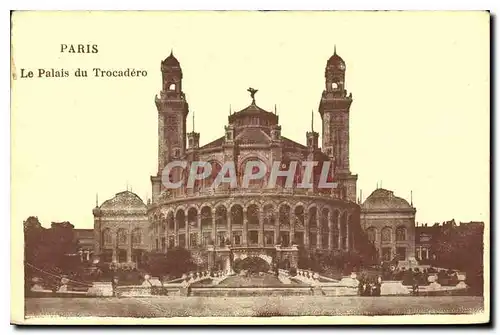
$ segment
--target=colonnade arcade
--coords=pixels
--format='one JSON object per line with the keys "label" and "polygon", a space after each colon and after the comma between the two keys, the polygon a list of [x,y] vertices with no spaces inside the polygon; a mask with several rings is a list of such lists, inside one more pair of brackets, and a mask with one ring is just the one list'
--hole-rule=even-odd
{"label": "colonnade arcade", "polygon": [[353,247],[353,240],[350,228],[353,216],[348,209],[337,209],[330,206],[319,207],[315,205],[306,206],[300,202],[293,206],[286,202],[281,203],[277,206],[273,203],[258,204],[252,201],[245,205],[236,203],[227,206],[223,204],[213,205],[209,204],[182,206],[167,209],[166,214],[155,214],[150,217],[152,224],[152,250],[165,250],[170,247],[179,246],[189,249],[203,248],[210,245],[221,247],[228,245],[246,247],[272,247],[279,245],[286,247],[294,244],[303,245],[309,249],[348,250]]}

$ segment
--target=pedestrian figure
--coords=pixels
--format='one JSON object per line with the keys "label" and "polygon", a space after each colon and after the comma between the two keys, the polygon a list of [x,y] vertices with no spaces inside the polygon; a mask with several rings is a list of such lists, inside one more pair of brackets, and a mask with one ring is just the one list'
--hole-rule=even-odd
{"label": "pedestrian figure", "polygon": [[412,287],[412,294],[414,295],[418,295],[419,291],[419,287],[417,278],[415,277],[413,278]]}
{"label": "pedestrian figure", "polygon": [[358,285],[358,294],[359,296],[363,296],[364,290],[364,280],[365,279],[361,278]]}
{"label": "pedestrian figure", "polygon": [[370,296],[371,294],[371,285],[367,282],[366,284],[365,282],[364,291],[364,296]]}
{"label": "pedestrian figure", "polygon": [[374,285],[373,294],[373,296],[380,296],[381,294],[381,284],[378,280]]}
{"label": "pedestrian figure", "polygon": [[114,276],[116,277],[113,277],[112,284],[113,297],[116,297],[117,295],[117,290],[116,290],[118,283],[118,277]]}

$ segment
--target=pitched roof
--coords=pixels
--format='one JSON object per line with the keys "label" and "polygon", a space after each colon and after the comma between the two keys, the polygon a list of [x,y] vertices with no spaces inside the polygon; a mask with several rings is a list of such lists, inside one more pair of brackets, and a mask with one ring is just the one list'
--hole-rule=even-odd
{"label": "pitched roof", "polygon": [[282,138],[283,144],[285,148],[294,148],[303,149],[307,149],[307,146],[304,145],[289,139],[283,136],[280,138]]}
{"label": "pitched roof", "polygon": [[234,141],[236,141],[241,144],[268,144],[271,142],[271,138],[264,131],[259,128],[245,128],[242,132],[238,134]]}
{"label": "pitched roof", "polygon": [[222,146],[224,142],[225,138],[224,136],[221,137],[200,147],[200,149],[214,148],[218,148]]}

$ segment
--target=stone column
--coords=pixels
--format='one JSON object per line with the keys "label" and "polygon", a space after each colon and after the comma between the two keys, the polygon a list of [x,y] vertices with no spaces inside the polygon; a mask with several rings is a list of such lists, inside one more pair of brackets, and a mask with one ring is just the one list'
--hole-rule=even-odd
{"label": "stone column", "polygon": [[247,235],[248,220],[247,217],[247,209],[245,208],[243,208],[243,223],[242,238],[242,242],[243,246],[248,246]]}
{"label": "stone column", "polygon": [[185,228],[186,244],[185,246],[188,251],[190,248],[190,224],[187,211],[186,209],[185,214],[185,222],[186,220]]}
{"label": "stone column", "polygon": [[197,222],[199,231],[199,235],[198,240],[199,245],[202,245],[203,241],[203,234],[201,218],[201,211],[199,212],[197,212]]}
{"label": "stone column", "polygon": [[111,231],[112,235],[112,248],[113,246],[112,253],[112,262],[115,263],[117,262],[117,251],[118,247],[117,242],[117,234],[116,230],[113,230]]}
{"label": "stone column", "polygon": [[264,222],[263,217],[264,217],[263,213],[263,209],[261,208],[259,211],[258,217],[259,219],[259,230],[258,235],[259,245],[260,247],[264,247],[265,246],[264,239]]}
{"label": "stone column", "polygon": [[316,219],[317,235],[316,233],[317,244],[317,248],[321,250],[323,248],[322,243],[322,232],[323,228],[322,223],[323,225],[322,218],[322,213],[321,213],[318,208],[317,212]]}
{"label": "stone column", "polygon": [[175,246],[179,246],[179,230],[177,218],[177,215],[174,215],[174,244]]}
{"label": "stone column", "polygon": [[[279,220],[276,220],[274,213],[273,213],[274,231],[274,244],[281,244],[280,237],[280,233]],[[291,240],[290,241],[291,243]]]}
{"label": "stone column", "polygon": [[[293,210],[293,215],[292,212],[292,208],[290,208],[290,215],[289,217],[291,218],[289,223],[290,227],[289,234],[290,245],[294,245],[293,244],[295,237],[295,224],[297,220],[298,222],[298,218],[295,213],[295,210]],[[279,223],[278,221],[278,225],[279,227]]]}
{"label": "stone column", "polygon": [[215,213],[216,213],[215,209],[212,209],[212,240],[214,247],[216,246],[217,242],[217,235],[216,237],[217,231],[216,226]]}
{"label": "stone column", "polygon": [[342,241],[341,222],[342,213],[340,211],[337,216],[337,221],[338,239],[338,248],[339,250],[343,250]]}
{"label": "stone column", "polygon": [[232,227],[231,212],[229,209],[226,213],[227,221],[227,230],[228,230],[227,234],[227,238],[228,238],[231,245],[233,244]]}
{"label": "stone column", "polygon": [[346,219],[346,250],[349,251],[350,247],[349,238],[350,240],[350,226],[349,228],[350,223],[349,214]]}
{"label": "stone column", "polygon": [[128,230],[127,243],[127,261],[128,263],[132,262],[132,230],[130,229]]}
{"label": "stone column", "polygon": [[310,234],[309,229],[309,213],[307,209],[304,209],[304,244],[306,249],[310,248],[309,247],[309,238]]}
{"label": "stone column", "polygon": [[168,215],[165,219],[165,232],[164,230],[165,237],[165,251],[168,250],[169,236],[169,228]]}
{"label": "stone column", "polygon": [[329,250],[333,250],[333,226],[332,217],[332,213],[330,210],[328,213],[328,248]]}

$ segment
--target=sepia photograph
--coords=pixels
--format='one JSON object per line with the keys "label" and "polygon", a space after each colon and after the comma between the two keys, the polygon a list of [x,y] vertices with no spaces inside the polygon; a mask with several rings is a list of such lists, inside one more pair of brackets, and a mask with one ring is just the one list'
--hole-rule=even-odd
{"label": "sepia photograph", "polygon": [[24,325],[89,324],[451,324],[477,324],[490,322],[490,13],[486,11],[196,11],[13,11],[11,17],[11,323]]}

